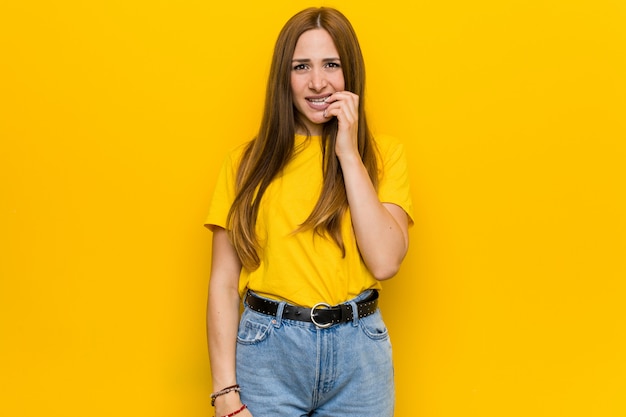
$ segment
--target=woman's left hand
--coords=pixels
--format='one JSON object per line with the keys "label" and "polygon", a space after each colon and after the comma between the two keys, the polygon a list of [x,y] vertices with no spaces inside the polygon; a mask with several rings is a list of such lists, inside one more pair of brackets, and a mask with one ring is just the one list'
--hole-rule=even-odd
{"label": "woman's left hand", "polygon": [[365,264],[375,278],[381,280],[390,278],[396,274],[408,249],[408,216],[401,207],[391,203],[381,204],[376,190],[359,154],[358,139],[359,96],[349,91],[343,91],[332,94],[326,101],[329,105],[324,112],[326,117],[338,117],[338,130],[335,149],[341,168],[351,215],[352,224],[359,251]]}
{"label": "woman's left hand", "polygon": [[335,116],[338,120],[338,131],[335,150],[338,157],[347,156],[351,154],[358,154],[358,143],[357,145],[358,131],[359,96],[348,91],[335,92],[326,102],[331,104],[325,111],[325,116],[330,117]]}

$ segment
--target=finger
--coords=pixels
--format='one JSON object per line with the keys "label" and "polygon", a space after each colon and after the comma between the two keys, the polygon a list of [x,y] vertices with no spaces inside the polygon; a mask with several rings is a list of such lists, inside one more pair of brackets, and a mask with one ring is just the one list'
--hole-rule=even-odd
{"label": "finger", "polygon": [[337,92],[332,94],[326,101],[329,105],[324,114],[332,114],[336,116],[339,114],[333,113],[333,110],[338,109],[342,109],[346,112],[352,113],[354,114],[358,113],[359,100],[358,96],[352,93],[346,91],[344,92]]}
{"label": "finger", "polygon": [[336,102],[335,102],[325,109],[323,115],[326,118],[336,117],[340,117],[344,111],[342,105]]}
{"label": "finger", "polygon": [[354,115],[358,114],[359,104],[359,96],[350,92],[342,92],[338,94],[337,101],[334,103],[339,103],[342,108],[344,112]]}
{"label": "finger", "polygon": [[351,100],[357,102],[358,102],[358,96],[355,94],[348,91],[340,91],[334,93],[327,99],[327,103],[330,103],[344,100]]}
{"label": "finger", "polygon": [[337,106],[338,107],[330,107],[326,109],[324,113],[324,117],[329,118],[335,116],[339,121],[340,125],[345,123],[347,127],[348,126],[355,124],[358,119],[357,113],[352,111],[347,110],[345,107],[341,107]]}

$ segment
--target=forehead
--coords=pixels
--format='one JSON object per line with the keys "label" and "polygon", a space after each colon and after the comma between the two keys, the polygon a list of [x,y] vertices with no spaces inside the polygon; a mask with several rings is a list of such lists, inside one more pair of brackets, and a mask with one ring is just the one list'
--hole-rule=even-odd
{"label": "forehead", "polygon": [[313,29],[305,32],[298,39],[294,52],[294,59],[301,58],[313,59],[314,58],[339,58],[339,55],[330,34],[324,29]]}

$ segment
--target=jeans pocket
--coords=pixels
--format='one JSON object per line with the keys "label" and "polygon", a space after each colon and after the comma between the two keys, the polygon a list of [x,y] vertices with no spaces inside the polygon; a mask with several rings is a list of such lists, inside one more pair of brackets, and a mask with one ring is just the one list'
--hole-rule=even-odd
{"label": "jeans pocket", "polygon": [[377,312],[369,316],[359,319],[359,326],[362,330],[364,334],[373,340],[385,340],[389,338],[388,330],[385,324],[379,310]]}
{"label": "jeans pocket", "polygon": [[242,316],[239,327],[237,337],[237,342],[241,344],[250,345],[258,343],[265,340],[271,328],[268,318],[262,321],[257,317],[246,311]]}

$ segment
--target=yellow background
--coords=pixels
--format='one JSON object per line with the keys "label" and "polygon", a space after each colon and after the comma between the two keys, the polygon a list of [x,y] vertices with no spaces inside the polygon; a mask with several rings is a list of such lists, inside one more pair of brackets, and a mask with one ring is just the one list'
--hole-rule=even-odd
{"label": "yellow background", "polygon": [[[386,1],[338,0],[321,4],[337,6],[351,19],[361,39],[368,68],[368,107],[375,130],[397,136],[407,144],[417,211],[410,252],[400,274],[384,285],[383,310],[392,335],[396,364],[398,417],[626,416],[626,23],[626,3],[620,0],[500,0]],[[144,416],[210,416],[210,378],[205,343],[204,314],[210,255],[210,233],[201,227],[219,165],[227,150],[252,137],[258,124],[273,41],[286,18],[312,3],[303,1],[243,2],[114,0],[4,1],[0,8],[0,416]]]}

